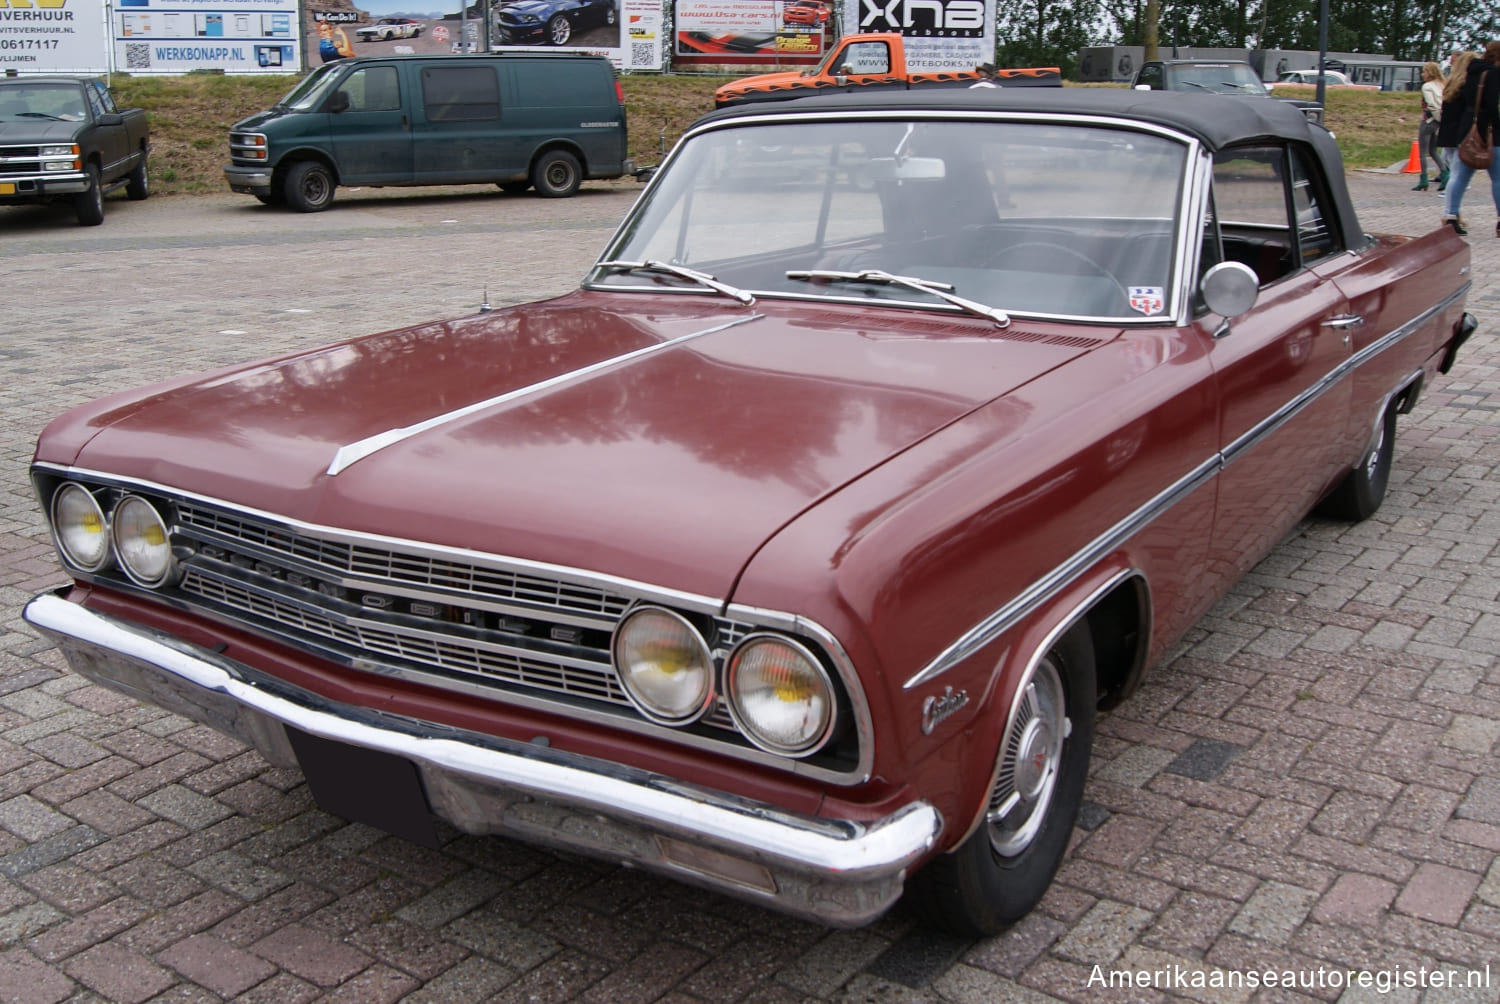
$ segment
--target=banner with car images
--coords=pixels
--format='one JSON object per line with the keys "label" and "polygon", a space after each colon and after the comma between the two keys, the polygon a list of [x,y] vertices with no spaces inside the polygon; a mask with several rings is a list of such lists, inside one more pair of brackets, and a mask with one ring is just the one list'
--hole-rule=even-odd
{"label": "banner with car images", "polygon": [[661,3],[656,0],[515,0],[502,4],[494,15],[491,40],[496,50],[535,49],[554,50],[559,48],[603,56],[622,70],[663,70]]}
{"label": "banner with car images", "polygon": [[109,71],[108,46],[106,42],[106,20],[103,0],[51,0],[47,2],[21,2],[0,0],[0,71],[49,73],[53,72],[102,73]]}
{"label": "banner with car images", "polygon": [[297,73],[302,67],[297,0],[114,0],[112,20],[115,70],[133,74],[180,73],[196,70],[219,70],[231,73]]}
{"label": "banner with car images", "polygon": [[994,63],[996,48],[993,0],[845,0],[843,30],[847,33],[894,32],[903,36],[907,68],[915,73],[959,68],[966,69]]}
{"label": "banner with car images", "polygon": [[814,64],[826,50],[827,40],[835,25],[833,0],[676,0],[674,7],[674,64]]}

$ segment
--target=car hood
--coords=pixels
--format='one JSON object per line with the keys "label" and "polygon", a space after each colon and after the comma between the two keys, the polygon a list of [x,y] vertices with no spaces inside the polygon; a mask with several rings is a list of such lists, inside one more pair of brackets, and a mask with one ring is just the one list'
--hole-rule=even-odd
{"label": "car hood", "polygon": [[9,121],[0,123],[0,143],[29,143],[70,142],[84,123],[79,122],[53,121],[42,119],[32,119],[27,121],[15,122]]}
{"label": "car hood", "polygon": [[563,5],[556,0],[520,0],[520,2],[508,4],[500,10],[502,19],[518,20],[525,15],[532,15],[540,18],[555,12]]}
{"label": "car hood", "polygon": [[967,413],[1103,341],[999,329],[988,320],[907,310],[873,328],[869,309],[767,300],[750,309],[717,297],[581,292],[557,300],[370,337],[96,402],[59,418],[41,438],[37,459],[149,481],[300,521],[582,568],[706,596],[727,597],[741,568],[763,542],[821,498]]}

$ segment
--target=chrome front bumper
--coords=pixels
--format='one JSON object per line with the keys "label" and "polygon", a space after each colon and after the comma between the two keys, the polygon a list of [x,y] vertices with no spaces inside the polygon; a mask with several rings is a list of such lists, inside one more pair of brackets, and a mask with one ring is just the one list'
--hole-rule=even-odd
{"label": "chrome front bumper", "polygon": [[245,194],[270,194],[273,175],[272,169],[239,166],[231,164],[224,167],[224,174],[232,191]]}
{"label": "chrome front bumper", "polygon": [[938,812],[926,802],[913,802],[878,822],[862,823],[805,816],[658,775],[533,744],[512,742],[327,700],[276,681],[238,663],[170,636],[124,622],[47,592],[25,607],[24,618],[57,644],[75,671],[98,683],[215,728],[258,749],[271,763],[297,765],[287,727],[330,741],[394,755],[415,765],[431,812],[469,834],[500,834],[650,870],[789,913],[837,926],[856,926],[876,918],[900,897],[908,868],[932,848],[941,824]]}
{"label": "chrome front bumper", "polygon": [[14,186],[14,191],[0,195],[0,199],[10,199],[23,200],[30,198],[39,198],[63,194],[75,194],[86,192],[89,187],[89,176],[80,172],[55,173],[0,176],[0,182]]}

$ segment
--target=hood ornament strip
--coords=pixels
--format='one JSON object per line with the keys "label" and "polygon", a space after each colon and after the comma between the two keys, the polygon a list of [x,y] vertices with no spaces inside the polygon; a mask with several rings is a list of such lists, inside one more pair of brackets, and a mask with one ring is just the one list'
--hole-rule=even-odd
{"label": "hood ornament strip", "polygon": [[492,397],[405,427],[388,430],[339,447],[325,473],[333,478],[355,463],[384,449],[441,426],[489,409],[501,406],[531,395],[538,394],[555,388],[678,346],[693,340],[762,318],[764,314],[757,313],[635,350]]}

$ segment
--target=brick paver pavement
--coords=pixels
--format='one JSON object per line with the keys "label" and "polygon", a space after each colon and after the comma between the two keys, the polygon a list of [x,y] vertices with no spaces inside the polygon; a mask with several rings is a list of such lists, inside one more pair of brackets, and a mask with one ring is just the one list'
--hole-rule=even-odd
{"label": "brick paver pavement", "polygon": [[[22,625],[18,609],[33,592],[61,580],[24,474],[36,431],[66,405],[150,380],[444,315],[570,289],[636,193],[630,185],[590,187],[572,201],[464,195],[342,193],[332,212],[304,218],[228,197],[109,203],[103,228],[76,229],[64,210],[0,210],[11,319],[0,342],[0,430],[5,450],[0,517],[0,999],[40,1004],[61,1001],[703,1001],[1366,1000],[1495,1001],[1500,995],[1500,548],[1500,342],[1500,252],[1483,192],[1470,192],[1475,287],[1468,302],[1483,326],[1457,367],[1401,422],[1390,494],[1375,518],[1356,526],[1309,519],[1199,624],[1129,703],[1102,719],[1082,824],[1055,886],[1038,910],[1006,935],[972,943],[922,933],[901,908],[864,930],[833,932],[625,870],[508,842],[453,834],[434,852],[318,812],[297,772],[277,769],[214,732],[84,683]],[[1399,176],[1357,175],[1352,184],[1367,229],[1418,233],[1436,224],[1439,201]],[[1331,973],[1354,969],[1385,977],[1400,971],[1488,974],[1481,988],[1342,992]],[[1290,971],[1322,977],[1323,986],[1224,990],[1160,985],[1218,971]],[[1097,978],[1125,968],[1157,972],[1158,986],[1104,992]]]}

